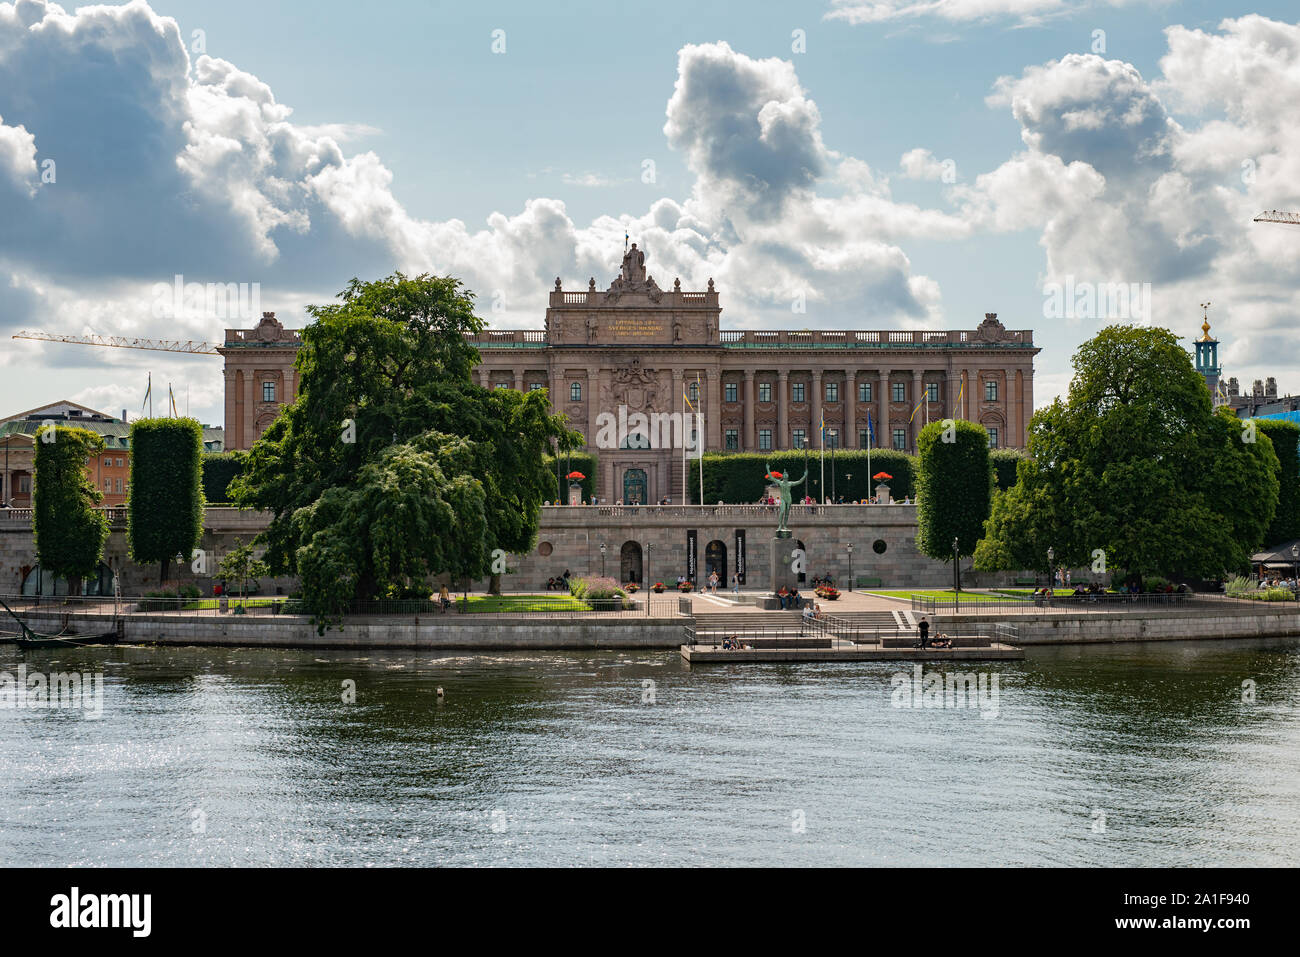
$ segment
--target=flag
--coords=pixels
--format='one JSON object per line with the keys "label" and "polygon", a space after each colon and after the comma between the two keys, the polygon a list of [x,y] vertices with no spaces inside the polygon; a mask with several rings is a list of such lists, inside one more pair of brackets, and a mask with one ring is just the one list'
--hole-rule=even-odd
{"label": "flag", "polygon": [[[925,403],[926,399],[924,397],[912,411],[911,415],[909,418],[909,422],[913,421],[914,418],[917,411],[919,411]],[[928,391],[926,395],[928,398]]]}
{"label": "flag", "polygon": [[869,411],[867,427],[868,439],[868,446],[869,448],[873,440],[873,426],[871,414]]}
{"label": "flag", "polygon": [[688,394],[686,390],[684,390],[683,394],[683,398],[685,405],[693,411],[695,411],[694,407],[691,403],[689,399]]}
{"label": "flag", "polygon": [[151,373],[149,376],[148,385],[142,404],[142,414],[147,406],[151,396]]}
{"label": "flag", "polygon": [[965,378],[963,377],[960,382],[959,391],[957,398],[957,404],[960,405],[964,391]]}

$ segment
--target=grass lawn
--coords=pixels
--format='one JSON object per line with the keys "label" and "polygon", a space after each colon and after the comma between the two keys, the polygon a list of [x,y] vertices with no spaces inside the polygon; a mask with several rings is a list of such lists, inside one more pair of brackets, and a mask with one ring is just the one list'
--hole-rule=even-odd
{"label": "grass lawn", "polygon": [[458,609],[464,613],[498,613],[540,611],[561,611],[565,610],[586,611],[591,609],[589,605],[576,599],[571,595],[560,593],[548,595],[532,595],[472,596],[467,599],[457,598]]}
{"label": "grass lawn", "polygon": [[[926,589],[912,590],[886,590],[872,589],[868,593],[890,597],[907,599],[914,595],[933,598],[937,600],[950,602],[954,600],[955,594],[951,589],[943,590]],[[1002,599],[1008,596],[993,595],[968,591],[961,591],[961,601],[990,601]]]}
{"label": "grass lawn", "polygon": [[[251,596],[242,600],[235,596],[228,596],[228,603],[231,608],[237,605],[245,605],[249,607],[270,607],[274,601],[284,602],[288,600],[283,596],[276,598],[265,597],[261,598]],[[209,610],[218,608],[218,598],[200,599],[188,601],[181,606],[183,610]]]}

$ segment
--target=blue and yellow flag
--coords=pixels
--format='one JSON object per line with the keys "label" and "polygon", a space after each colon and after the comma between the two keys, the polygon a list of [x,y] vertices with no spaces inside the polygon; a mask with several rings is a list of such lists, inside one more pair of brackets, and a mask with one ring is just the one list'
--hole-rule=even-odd
{"label": "blue and yellow flag", "polygon": [[152,386],[151,383],[151,372],[148,381],[148,386],[142,402],[142,414],[147,406],[151,395]]}

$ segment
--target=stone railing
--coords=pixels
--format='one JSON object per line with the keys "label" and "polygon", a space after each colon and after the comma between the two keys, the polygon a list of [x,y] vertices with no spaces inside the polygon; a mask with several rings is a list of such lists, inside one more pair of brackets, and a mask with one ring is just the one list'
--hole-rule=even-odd
{"label": "stone railing", "polygon": [[[577,506],[561,505],[543,506],[544,516],[560,519],[589,517],[606,518],[685,520],[713,518],[727,518],[756,523],[765,522],[778,511],[775,505],[706,504],[702,505],[583,505]],[[880,513],[903,514],[903,510],[914,509],[915,505],[892,502],[886,505],[864,505],[856,503],[837,505],[807,505],[795,503],[791,507],[791,522],[808,517],[830,517],[848,522],[858,521]]]}
{"label": "stone railing", "polygon": [[994,348],[1030,347],[1034,344],[1032,330],[1005,330],[998,340],[988,340],[969,330],[938,331],[934,330],[724,330],[719,333],[722,345],[733,348],[817,348],[870,349],[958,347]]}

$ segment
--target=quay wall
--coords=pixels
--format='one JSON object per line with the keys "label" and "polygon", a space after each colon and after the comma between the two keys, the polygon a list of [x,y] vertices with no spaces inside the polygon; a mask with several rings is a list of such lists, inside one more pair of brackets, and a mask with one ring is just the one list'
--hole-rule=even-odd
{"label": "quay wall", "polygon": [[1293,605],[1291,609],[1221,608],[1222,602],[1213,602],[1184,608],[1147,612],[1096,612],[1084,614],[1005,615],[987,614],[936,615],[935,629],[959,632],[992,632],[997,624],[1010,624],[1016,629],[1013,643],[1025,647],[1048,644],[1084,644],[1141,641],[1254,638],[1300,635],[1300,611]]}

